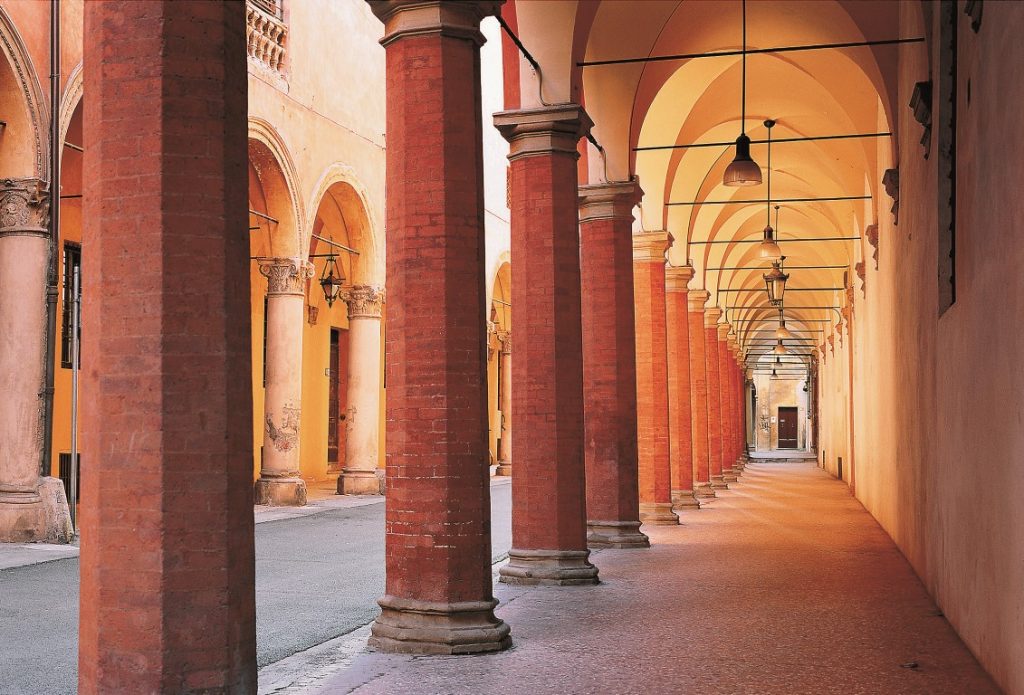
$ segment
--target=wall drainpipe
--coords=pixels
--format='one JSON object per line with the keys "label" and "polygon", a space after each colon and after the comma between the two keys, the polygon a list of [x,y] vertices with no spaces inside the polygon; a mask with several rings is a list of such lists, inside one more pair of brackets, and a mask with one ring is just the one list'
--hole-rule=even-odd
{"label": "wall drainpipe", "polygon": [[49,167],[50,189],[50,216],[49,221],[50,243],[46,293],[45,378],[43,388],[43,447],[40,474],[45,477],[50,475],[52,462],[55,366],[56,322],[60,254],[59,233],[60,207],[60,161],[61,157],[60,108],[61,101],[60,68],[60,0],[51,0],[50,53],[50,156]]}

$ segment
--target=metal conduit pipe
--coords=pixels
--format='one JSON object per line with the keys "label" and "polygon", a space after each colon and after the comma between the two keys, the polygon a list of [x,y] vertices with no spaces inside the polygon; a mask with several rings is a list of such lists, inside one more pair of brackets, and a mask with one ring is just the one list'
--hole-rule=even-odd
{"label": "metal conduit pipe", "polygon": [[61,86],[60,51],[60,0],[51,0],[50,45],[50,132],[49,171],[50,185],[49,252],[46,295],[45,376],[42,390],[43,400],[43,444],[39,475],[49,476],[52,459],[56,329],[56,312],[59,287],[60,238],[59,234],[60,214],[60,155],[62,151],[60,125]]}

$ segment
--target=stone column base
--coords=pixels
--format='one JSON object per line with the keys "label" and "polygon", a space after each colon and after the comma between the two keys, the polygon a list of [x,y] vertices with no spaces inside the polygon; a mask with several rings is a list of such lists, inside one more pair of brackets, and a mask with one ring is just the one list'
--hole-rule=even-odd
{"label": "stone column base", "polygon": [[641,523],[651,525],[678,525],[679,521],[677,515],[673,512],[671,503],[640,503],[639,507]]}
{"label": "stone column base", "polygon": [[717,496],[709,481],[705,483],[695,483],[694,496],[699,499],[706,499],[713,498]]}
{"label": "stone column base", "polygon": [[362,470],[343,468],[337,480],[337,494],[358,495],[381,495],[381,486],[376,470]]}
{"label": "stone column base", "polygon": [[729,483],[734,483],[738,482],[737,471],[734,469],[729,469],[724,471],[723,472],[723,481],[728,484]]}
{"label": "stone column base", "polygon": [[499,461],[495,471],[495,476],[511,476],[511,461]]}
{"label": "stone column base", "polygon": [[64,544],[73,540],[74,532],[63,484],[59,478],[43,477],[35,491],[27,490],[0,490],[0,542],[22,543],[27,542],[38,542]]}
{"label": "stone column base", "polygon": [[597,568],[588,561],[590,550],[536,550],[512,548],[509,552],[509,563],[499,569],[500,581],[507,584],[524,585],[556,585],[560,586],[581,585],[590,585],[599,583]]}
{"label": "stone column base", "polygon": [[378,601],[383,611],[371,627],[370,647],[383,652],[432,655],[450,655],[483,653],[501,651],[511,646],[510,627],[494,615],[493,609],[499,604],[496,599],[451,603],[432,602],[386,596]]}
{"label": "stone column base", "polygon": [[255,483],[255,504],[259,505],[280,506],[305,506],[307,501],[307,489],[304,479],[293,477],[285,478],[260,478]]}
{"label": "stone column base", "polygon": [[587,521],[588,529],[588,548],[649,548],[650,544],[648,537],[639,530],[641,525],[640,521],[592,521]]}
{"label": "stone column base", "polygon": [[690,490],[673,491],[672,497],[673,501],[672,509],[676,512],[686,509],[699,509],[701,505],[694,491]]}
{"label": "stone column base", "polygon": [[711,480],[710,484],[712,488],[716,490],[721,489],[728,489],[728,485],[721,474],[716,476],[711,476]]}

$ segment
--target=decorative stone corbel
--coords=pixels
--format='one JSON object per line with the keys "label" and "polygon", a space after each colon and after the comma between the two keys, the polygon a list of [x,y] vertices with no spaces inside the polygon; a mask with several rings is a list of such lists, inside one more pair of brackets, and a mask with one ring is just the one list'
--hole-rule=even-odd
{"label": "decorative stone corbel", "polygon": [[909,104],[915,118],[923,127],[923,133],[920,141],[924,149],[924,158],[928,159],[930,154],[932,122],[932,82],[929,80],[916,83]]}
{"label": "decorative stone corbel", "polygon": [[893,200],[893,204],[890,210],[893,215],[893,224],[898,226],[899,198],[899,169],[896,167],[885,171],[882,179],[882,183],[888,196]]}
{"label": "decorative stone corbel", "polygon": [[872,257],[874,261],[876,272],[879,268],[878,262],[879,258],[879,251],[878,247],[879,239],[879,232],[877,224],[871,224],[865,230],[865,237],[871,245],[873,249],[873,253]]}
{"label": "decorative stone corbel", "polygon": [[861,287],[862,293],[866,298],[866,278],[865,261],[860,261],[855,264],[854,268],[857,275],[861,282]]}

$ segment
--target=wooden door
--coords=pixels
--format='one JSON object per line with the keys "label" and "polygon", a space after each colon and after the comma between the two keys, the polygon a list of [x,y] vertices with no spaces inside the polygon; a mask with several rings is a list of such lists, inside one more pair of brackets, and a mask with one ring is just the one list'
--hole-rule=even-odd
{"label": "wooden door", "polygon": [[778,448],[783,449],[796,449],[798,444],[798,409],[795,407],[779,407],[778,412]]}
{"label": "wooden door", "polygon": [[339,470],[344,464],[345,438],[346,434],[347,386],[347,357],[348,349],[347,332],[340,329],[332,328],[330,335],[328,426],[328,450],[327,455],[328,465],[331,470]]}

